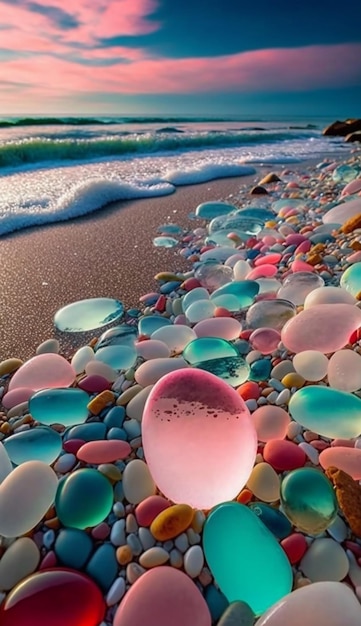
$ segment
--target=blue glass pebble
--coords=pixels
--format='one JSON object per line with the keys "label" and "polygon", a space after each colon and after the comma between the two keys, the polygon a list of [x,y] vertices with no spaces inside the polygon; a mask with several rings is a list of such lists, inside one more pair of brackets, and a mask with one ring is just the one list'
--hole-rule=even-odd
{"label": "blue glass pebble", "polygon": [[270,531],[274,534],[277,539],[282,540],[291,534],[292,530],[292,525],[286,516],[279,510],[261,502],[250,502],[249,507],[254,512]]}
{"label": "blue glass pebble", "polygon": [[77,569],[83,568],[90,556],[93,549],[93,543],[89,534],[83,530],[72,528],[65,528],[60,531],[56,539],[54,547],[54,551],[62,565],[72,568]]}
{"label": "blue glass pebble", "polygon": [[171,321],[168,319],[159,315],[151,315],[147,316],[144,316],[139,319],[138,328],[139,335],[143,335],[150,336],[154,332],[160,328],[166,325],[170,325]]}
{"label": "blue glass pebble", "polygon": [[166,295],[178,289],[182,283],[182,281],[170,281],[166,283],[160,286],[160,293]]}
{"label": "blue glass pebble", "polygon": [[269,376],[272,368],[272,364],[270,360],[266,359],[260,359],[255,361],[251,364],[250,369],[249,380],[256,382],[266,380]]}
{"label": "blue glass pebble", "polygon": [[112,345],[110,346],[98,349],[95,355],[94,359],[104,363],[116,371],[126,370],[135,365],[137,358],[137,352],[135,346]]}
{"label": "blue glass pebble", "polygon": [[5,439],[3,444],[10,459],[13,464],[18,465],[31,460],[37,460],[50,465],[58,458],[62,448],[62,439],[59,433],[52,429],[46,426],[41,426],[28,430],[16,433]]}
{"label": "blue glass pebble", "polygon": [[107,440],[113,440],[117,439],[118,440],[127,441],[128,437],[127,433],[126,432],[123,428],[113,427],[111,428],[110,428],[106,436]]}
{"label": "blue glass pebble", "polygon": [[133,347],[137,339],[137,328],[128,324],[123,324],[111,328],[104,332],[100,337],[94,349],[96,353],[96,351],[109,346],[120,345]]}

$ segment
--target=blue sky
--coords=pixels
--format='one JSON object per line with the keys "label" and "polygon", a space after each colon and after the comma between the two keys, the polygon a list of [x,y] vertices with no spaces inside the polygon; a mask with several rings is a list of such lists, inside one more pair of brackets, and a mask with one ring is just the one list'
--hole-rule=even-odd
{"label": "blue sky", "polygon": [[320,0],[302,2],[235,0],[93,0],[0,0],[0,114],[93,114],[158,113],[208,115],[302,115],[359,116],[361,97],[361,3],[349,0],[339,2]]}

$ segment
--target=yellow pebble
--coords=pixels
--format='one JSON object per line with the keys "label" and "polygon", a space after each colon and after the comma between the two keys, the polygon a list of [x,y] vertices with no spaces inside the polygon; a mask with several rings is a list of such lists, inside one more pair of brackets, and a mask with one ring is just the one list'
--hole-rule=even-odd
{"label": "yellow pebble", "polygon": [[106,476],[111,483],[115,483],[122,479],[122,474],[120,470],[116,465],[109,463],[103,463],[105,464],[100,464],[97,469],[100,472],[105,476]]}
{"label": "yellow pebble", "polygon": [[155,539],[159,541],[166,541],[176,537],[187,529],[192,523],[194,512],[190,506],[185,504],[177,504],[169,507],[160,513],[153,521],[150,527],[150,530]]}
{"label": "yellow pebble", "polygon": [[267,221],[265,224],[265,228],[274,228],[277,224],[277,222],[272,220],[271,221]]}
{"label": "yellow pebble", "polygon": [[301,375],[294,372],[292,372],[287,374],[283,377],[281,381],[284,386],[288,388],[296,387],[297,389],[301,388],[305,384],[305,380]]}
{"label": "yellow pebble", "polygon": [[167,281],[165,282],[172,281],[184,281],[186,278],[182,275],[177,275],[173,273],[169,272],[161,272],[155,275],[154,279],[157,281]]}
{"label": "yellow pebble", "polygon": [[118,547],[116,551],[116,558],[119,564],[122,565],[126,565],[132,561],[133,555],[131,548],[127,545],[123,545],[123,546]]}
{"label": "yellow pebble", "polygon": [[12,429],[11,425],[7,422],[5,422],[1,425],[0,430],[0,432],[5,435],[9,434],[12,430]]}
{"label": "yellow pebble", "polygon": [[13,372],[19,368],[23,363],[24,362],[20,359],[16,358],[10,358],[5,360],[0,363],[0,377],[7,375]]}
{"label": "yellow pebble", "polygon": [[115,402],[115,394],[108,390],[105,390],[99,394],[89,402],[87,406],[88,410],[94,415],[98,415],[106,406]]}

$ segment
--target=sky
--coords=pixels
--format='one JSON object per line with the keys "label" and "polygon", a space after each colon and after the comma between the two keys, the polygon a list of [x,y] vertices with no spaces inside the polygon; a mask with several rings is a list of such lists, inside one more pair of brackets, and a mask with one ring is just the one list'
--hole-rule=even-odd
{"label": "sky", "polygon": [[94,115],[159,114],[217,116],[308,115],[346,117],[361,117],[361,3],[353,0],[203,0],[0,0],[0,115]]}

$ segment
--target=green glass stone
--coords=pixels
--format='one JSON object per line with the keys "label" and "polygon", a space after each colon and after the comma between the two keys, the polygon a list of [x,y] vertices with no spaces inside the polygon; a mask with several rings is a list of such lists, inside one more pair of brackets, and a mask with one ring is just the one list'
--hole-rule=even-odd
{"label": "green glass stone", "polygon": [[217,583],[229,602],[240,601],[246,602],[257,616],[261,614],[292,590],[293,576],[291,566],[285,553],[273,535],[253,512],[246,506],[233,502],[228,502],[217,506],[212,510],[205,522],[203,534],[203,546],[207,563]]}
{"label": "green glass stone", "polygon": [[278,540],[282,540],[291,534],[292,526],[290,522],[284,514],[279,510],[261,502],[253,502],[249,504],[249,508],[253,511]]}
{"label": "green glass stone", "polygon": [[300,530],[311,535],[318,535],[328,528],[332,523],[337,515],[338,507],[337,501],[332,484],[322,472],[313,468],[301,468],[289,472],[283,480],[281,486],[281,501],[283,510],[285,514],[294,525]]}
{"label": "green glass stone", "polygon": [[138,331],[139,335],[149,336],[154,332],[160,328],[166,325],[170,325],[172,321],[159,315],[150,315],[148,316],[144,316],[139,319],[138,326]]}
{"label": "green glass stone", "polygon": [[108,365],[116,371],[124,370],[134,366],[137,359],[137,352],[135,347],[116,345],[110,346],[98,349],[94,358]]}
{"label": "green glass stone", "polygon": [[212,219],[218,216],[223,215],[229,214],[237,209],[237,207],[231,204],[222,202],[206,202],[199,205],[196,209],[195,213],[197,218],[206,219]]}
{"label": "green glass stone", "polygon": [[58,458],[62,448],[62,439],[59,433],[48,427],[44,426],[40,426],[29,430],[16,433],[4,440],[3,444],[13,464],[18,465],[31,460],[38,460],[50,465]]}
{"label": "green glass stone", "polygon": [[260,359],[255,361],[251,364],[250,369],[249,380],[256,382],[266,380],[268,379],[272,368],[272,362],[268,359]]}
{"label": "green glass stone", "polygon": [[165,237],[157,237],[153,239],[153,245],[156,247],[160,247],[171,248],[176,246],[179,242],[175,239],[171,237],[167,237],[163,236]]}
{"label": "green glass stone", "polygon": [[29,410],[33,418],[43,424],[52,425],[50,424],[59,423],[68,426],[83,423],[86,419],[88,415],[88,411],[87,406],[89,402],[89,396],[85,391],[75,388],[54,388],[42,390],[37,392],[30,398],[29,405]]}
{"label": "green glass stone", "polygon": [[183,352],[183,358],[192,365],[195,365],[202,362],[214,359],[221,359],[229,357],[238,357],[238,351],[231,343],[223,339],[215,337],[200,337],[188,343]]}
{"label": "green glass stone", "polygon": [[82,332],[92,330],[109,324],[122,316],[124,312],[124,307],[120,301],[109,298],[91,298],[72,303],[62,308],[56,312],[54,319],[54,324],[60,331],[67,332]]}
{"label": "green glass stone", "polygon": [[[102,348],[110,346],[119,345],[131,347],[133,346],[137,339],[137,331],[136,327],[127,324],[123,324],[111,328],[104,332],[100,337],[94,349],[96,353],[96,351]],[[129,310],[127,313],[129,314]]]}
{"label": "green glass stone", "polygon": [[89,534],[82,530],[74,528],[61,529],[56,539],[54,546],[54,552],[59,560],[64,566],[75,569],[82,569],[90,556],[93,549],[93,543]]}
{"label": "green glass stone", "polygon": [[57,491],[55,499],[55,505],[57,514],[62,524],[66,527],[82,529],[95,526],[103,521],[110,513],[113,503],[113,490],[111,484],[107,478],[95,469],[86,468],[77,470],[60,482]]}
{"label": "green glass stone", "polygon": [[250,370],[250,367],[246,361],[240,356],[230,357],[212,359],[199,362],[194,364],[194,367],[207,371],[217,376],[233,387],[237,387],[248,379]]}
{"label": "green glass stone", "polygon": [[361,291],[361,262],[359,262],[351,265],[344,271],[341,277],[340,282],[340,286],[344,288],[354,296],[356,297]]}
{"label": "green glass stone", "polygon": [[306,428],[311,430],[322,436],[330,438],[340,438],[349,439],[360,436],[361,430],[361,399],[351,393],[338,390],[330,387],[311,385],[298,390],[291,398],[289,405],[289,411],[294,420]]}
{"label": "green glass stone", "polygon": [[108,591],[116,577],[118,572],[118,561],[117,563],[115,548],[109,543],[105,543],[98,548],[91,558],[87,565],[85,570],[88,575],[97,583],[104,593]]}
{"label": "green glass stone", "polygon": [[243,281],[234,281],[227,284],[214,291],[211,296],[211,300],[215,299],[222,295],[232,295],[236,297],[238,301],[239,308],[245,308],[249,306],[253,303],[255,297],[258,293],[260,288],[259,284],[255,281],[249,280],[245,280]]}

